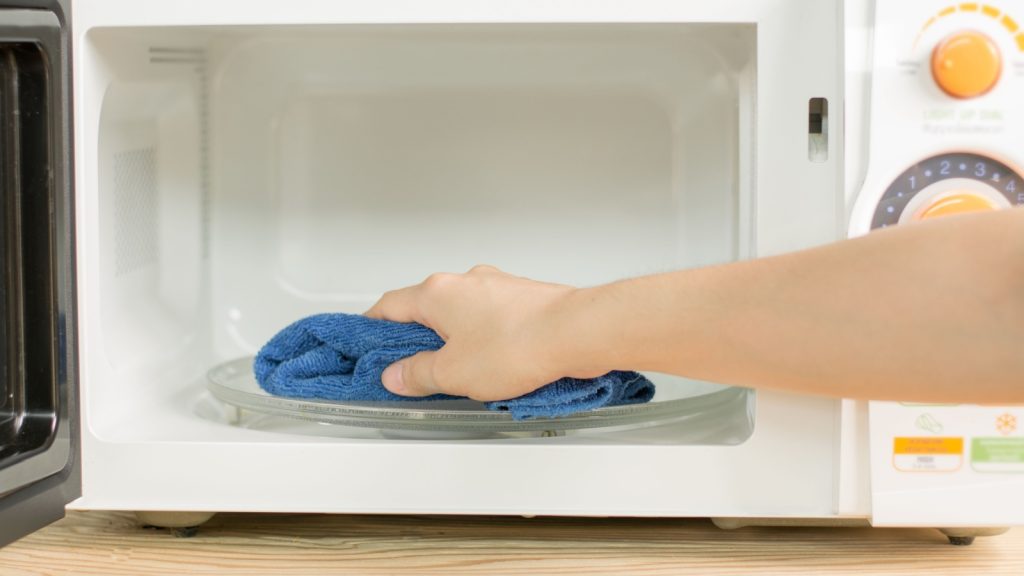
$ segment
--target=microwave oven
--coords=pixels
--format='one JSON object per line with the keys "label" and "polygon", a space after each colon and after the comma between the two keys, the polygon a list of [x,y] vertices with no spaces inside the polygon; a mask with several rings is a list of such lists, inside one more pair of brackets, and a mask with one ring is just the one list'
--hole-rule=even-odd
{"label": "microwave oven", "polygon": [[940,210],[951,194],[1003,208],[1024,203],[1024,8],[1005,0],[980,3],[869,0],[581,1],[431,0],[244,2],[231,1],[0,0],[0,248],[3,254],[0,401],[0,541],[10,541],[76,509],[134,510],[156,525],[193,526],[218,511],[710,517],[722,527],[775,523],[936,527],[958,544],[1024,522],[1024,409],[1010,406],[929,405],[804,396],[651,375],[660,388],[649,413],[607,426],[459,432],[444,427],[325,423],[322,414],[263,411],[214,395],[210,375],[252,354],[278,329],[299,317],[322,311],[362,312],[385,290],[417,282],[432,272],[488,263],[540,279],[585,286],[625,276],[752,258],[820,245],[903,222],[912,211]]}

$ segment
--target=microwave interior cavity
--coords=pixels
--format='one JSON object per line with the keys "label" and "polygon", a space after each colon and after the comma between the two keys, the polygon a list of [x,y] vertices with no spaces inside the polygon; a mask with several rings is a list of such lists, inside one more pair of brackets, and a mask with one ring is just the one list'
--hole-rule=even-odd
{"label": "microwave interior cavity", "polygon": [[[756,87],[756,28],[753,24],[441,24],[93,29],[87,35],[91,83],[83,89],[103,96],[97,141],[77,153],[95,155],[99,196],[82,217],[96,219],[81,238],[95,249],[99,291],[93,293],[102,337],[91,355],[93,383],[85,410],[106,412],[88,420],[101,438],[208,439],[211,433],[388,440],[389,432],[244,413],[211,399],[205,384],[208,369],[232,359],[252,355],[277,330],[303,316],[324,311],[363,312],[385,291],[420,281],[434,271],[463,271],[482,262],[535,279],[579,285],[751,257],[754,239],[752,183]],[[689,398],[702,401],[703,410],[638,426],[485,437],[466,441],[671,444],[736,444],[753,433],[753,391],[655,374],[659,401]]]}

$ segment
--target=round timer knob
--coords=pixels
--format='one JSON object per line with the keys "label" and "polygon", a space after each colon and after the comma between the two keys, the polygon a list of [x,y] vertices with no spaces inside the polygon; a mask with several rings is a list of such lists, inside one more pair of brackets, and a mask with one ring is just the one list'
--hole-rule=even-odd
{"label": "round timer knob", "polygon": [[939,87],[948,94],[956,98],[966,99],[980,96],[991,90],[998,80],[1001,73],[1002,62],[998,47],[991,39],[983,33],[971,30],[963,30],[950,35],[937,44],[932,55],[931,67],[933,76]]}
{"label": "round timer knob", "polygon": [[958,191],[951,194],[944,195],[921,208],[914,216],[914,220],[923,220],[955,214],[998,209],[988,198],[968,191]]}

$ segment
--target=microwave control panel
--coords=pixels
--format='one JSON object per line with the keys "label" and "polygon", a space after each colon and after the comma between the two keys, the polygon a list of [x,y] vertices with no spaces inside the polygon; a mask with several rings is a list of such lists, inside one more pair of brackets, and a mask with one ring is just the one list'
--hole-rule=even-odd
{"label": "microwave control panel", "polygon": [[[852,237],[881,228],[959,213],[1024,206],[1024,3],[1007,1],[973,2],[879,0],[875,2],[867,175],[852,210],[849,232]],[[876,525],[951,527],[991,527],[1024,525],[1024,406],[930,405],[872,401],[869,406],[872,522]]]}
{"label": "microwave control panel", "polygon": [[875,13],[870,116],[869,173],[853,211],[850,235],[861,235],[873,229],[961,212],[997,209],[1024,204],[1024,146],[1020,145],[1024,127],[1024,43],[1024,7],[1017,2],[906,2],[878,0]]}

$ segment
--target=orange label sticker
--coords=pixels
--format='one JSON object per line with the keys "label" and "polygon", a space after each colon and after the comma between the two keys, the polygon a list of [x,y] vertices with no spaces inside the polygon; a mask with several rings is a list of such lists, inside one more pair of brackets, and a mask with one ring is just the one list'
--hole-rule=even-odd
{"label": "orange label sticker", "polygon": [[898,470],[904,472],[947,473],[959,470],[963,464],[964,442],[963,437],[894,437],[892,464]]}
{"label": "orange label sticker", "polygon": [[962,437],[898,437],[894,439],[894,454],[954,454],[963,455],[964,442]]}

